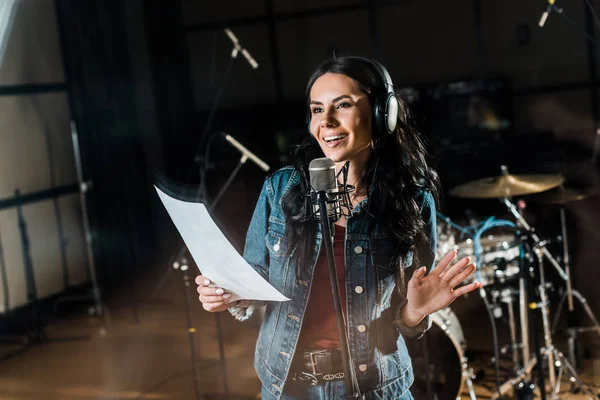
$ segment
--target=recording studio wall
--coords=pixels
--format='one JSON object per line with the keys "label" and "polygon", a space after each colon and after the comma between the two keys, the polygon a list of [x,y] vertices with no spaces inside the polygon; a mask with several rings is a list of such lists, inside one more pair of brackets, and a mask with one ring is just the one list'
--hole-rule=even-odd
{"label": "recording studio wall", "polygon": [[[64,83],[64,76],[53,0],[6,0],[2,5],[10,23],[3,26],[0,59],[0,88],[12,90],[12,94],[4,92],[0,99],[0,202],[3,206],[0,210],[0,266],[4,271],[0,276],[0,314],[59,293],[68,287],[80,285],[90,280],[86,270],[85,246],[78,192],[72,189],[67,193],[46,196],[23,204],[22,199],[32,194],[43,192],[48,193],[77,183],[77,179],[70,127],[67,94],[60,90],[45,92],[43,85]],[[28,287],[28,280],[35,285],[33,290]]]}

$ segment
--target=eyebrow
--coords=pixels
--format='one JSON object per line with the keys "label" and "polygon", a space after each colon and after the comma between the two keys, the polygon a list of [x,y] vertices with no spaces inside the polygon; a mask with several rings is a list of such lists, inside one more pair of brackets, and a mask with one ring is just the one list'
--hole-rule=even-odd
{"label": "eyebrow", "polygon": [[[342,95],[332,99],[332,101],[330,102],[334,103],[342,99],[346,98],[350,99],[352,98],[348,95]],[[308,104],[312,105],[313,104],[317,105],[321,105],[324,103],[316,101],[312,101]]]}

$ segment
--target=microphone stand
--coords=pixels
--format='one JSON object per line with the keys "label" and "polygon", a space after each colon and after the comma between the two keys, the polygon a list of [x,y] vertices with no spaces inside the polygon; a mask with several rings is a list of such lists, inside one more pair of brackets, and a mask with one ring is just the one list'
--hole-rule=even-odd
{"label": "microphone stand", "polygon": [[[251,62],[251,57],[247,51],[241,47],[238,41],[228,28],[226,33],[232,41],[234,46],[229,61],[222,79],[202,134],[198,148],[197,155],[202,147],[207,137],[207,134],[219,102],[233,63],[240,52],[246,57],[253,68],[256,69],[258,65]],[[223,340],[222,339],[222,329],[220,317],[220,313],[214,313],[219,344],[220,363],[223,369],[223,374],[224,394],[226,399],[229,395]],[[172,268],[167,269],[162,279],[152,293],[151,298],[154,298],[155,295],[165,282],[173,269],[178,270],[181,265],[187,265],[187,261],[184,257],[187,248],[184,244],[171,264]],[[186,307],[188,326],[188,330],[191,356],[194,367],[196,363],[195,334],[196,330],[193,325],[190,308]],[[243,155],[234,171],[209,207],[209,212],[213,210],[220,198],[231,183],[243,164],[247,161],[247,156]],[[199,400],[201,396],[199,385],[199,381],[196,369],[193,369],[196,399]],[[200,201],[201,194],[206,196],[206,186],[205,179],[202,179],[195,198]],[[196,156],[200,163],[200,176],[205,176],[205,171],[208,167],[206,159]],[[189,281],[186,268],[184,272],[184,294],[188,296],[187,289],[188,291]]]}
{"label": "microphone stand", "polygon": [[327,211],[327,194],[325,190],[316,192],[316,199],[319,205],[320,222],[323,232],[323,240],[325,247],[330,278],[333,295],[333,301],[339,337],[341,357],[343,368],[346,393],[346,398],[356,398],[351,378],[351,372],[349,358],[350,358],[346,332],[346,328],[342,311],[336,269],[333,252],[332,237],[331,227]]}

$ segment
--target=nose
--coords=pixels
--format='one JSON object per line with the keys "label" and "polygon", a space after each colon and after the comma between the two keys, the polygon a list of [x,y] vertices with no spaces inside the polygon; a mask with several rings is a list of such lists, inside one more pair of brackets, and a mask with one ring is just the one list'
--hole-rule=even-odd
{"label": "nose", "polygon": [[327,127],[333,127],[337,125],[337,121],[334,117],[333,112],[326,112],[328,113],[324,113],[323,117],[320,122],[320,125],[322,128]]}

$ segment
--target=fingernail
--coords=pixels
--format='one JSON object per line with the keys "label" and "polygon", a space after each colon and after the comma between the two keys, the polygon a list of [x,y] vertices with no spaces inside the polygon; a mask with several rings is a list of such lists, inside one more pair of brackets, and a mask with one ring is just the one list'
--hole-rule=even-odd
{"label": "fingernail", "polygon": [[219,295],[223,294],[224,292],[224,290],[220,288],[216,290],[215,293]]}
{"label": "fingernail", "polygon": [[210,284],[210,280],[206,279],[205,278],[204,283],[205,285],[209,285]]}
{"label": "fingernail", "polygon": [[227,299],[231,297],[231,294],[227,293],[226,292],[223,296],[223,298]]}

